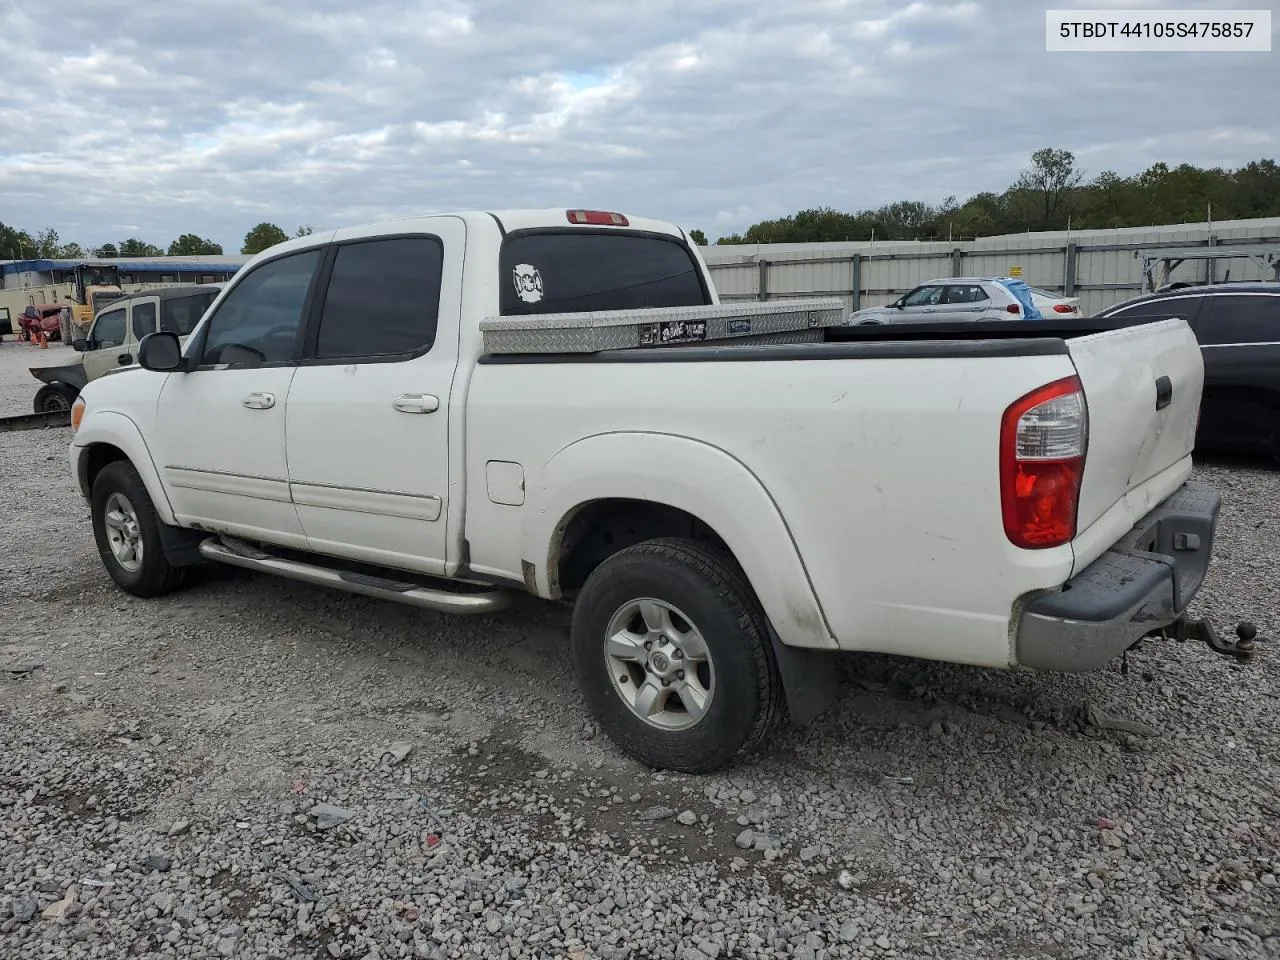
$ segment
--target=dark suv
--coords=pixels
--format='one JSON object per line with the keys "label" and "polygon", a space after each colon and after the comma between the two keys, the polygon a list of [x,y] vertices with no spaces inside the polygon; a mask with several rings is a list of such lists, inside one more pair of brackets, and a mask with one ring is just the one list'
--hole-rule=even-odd
{"label": "dark suv", "polygon": [[1177,316],[1188,320],[1203,350],[1205,381],[1196,448],[1226,452],[1259,453],[1280,457],[1280,283],[1261,282],[1190,286],[1131,299],[1101,312],[1098,317],[1117,321],[1119,326]]}

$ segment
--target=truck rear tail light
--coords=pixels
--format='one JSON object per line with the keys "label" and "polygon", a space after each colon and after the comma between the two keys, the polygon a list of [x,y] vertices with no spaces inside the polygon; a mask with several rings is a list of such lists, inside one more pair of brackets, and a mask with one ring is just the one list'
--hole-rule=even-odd
{"label": "truck rear tail light", "polygon": [[1006,305],[1006,311],[1012,314],[1019,314],[1021,311],[1020,305],[1016,303]]}
{"label": "truck rear tail light", "polygon": [[1058,303],[1053,306],[1054,312],[1062,314],[1069,314],[1075,312],[1075,308],[1066,304]]}
{"label": "truck rear tail light", "polygon": [[1049,384],[1027,394],[1009,406],[1002,417],[1000,444],[1000,478],[1003,521],[1006,536],[1017,548],[1044,549],[1068,544],[1076,535],[1079,494],[1087,448],[1088,414],[1080,378],[1073,376]]}
{"label": "truck rear tail light", "polygon": [[566,214],[570,223],[581,224],[628,226],[629,222],[625,216],[618,213],[590,210],[567,210]]}

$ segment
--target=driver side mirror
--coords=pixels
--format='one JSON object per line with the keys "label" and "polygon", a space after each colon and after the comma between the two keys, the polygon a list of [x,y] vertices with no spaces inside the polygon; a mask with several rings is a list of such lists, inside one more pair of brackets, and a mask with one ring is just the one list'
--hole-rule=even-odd
{"label": "driver side mirror", "polygon": [[899,309],[903,309],[904,304],[901,298],[890,303],[888,306],[892,308]]}
{"label": "driver side mirror", "polygon": [[184,369],[184,361],[178,336],[172,332],[162,331],[145,335],[140,342],[138,352],[139,365],[143,368],[155,372],[172,372]]}
{"label": "driver side mirror", "polygon": [[89,350],[89,341],[84,338],[77,338],[72,341],[72,347],[74,351],[83,353]]}

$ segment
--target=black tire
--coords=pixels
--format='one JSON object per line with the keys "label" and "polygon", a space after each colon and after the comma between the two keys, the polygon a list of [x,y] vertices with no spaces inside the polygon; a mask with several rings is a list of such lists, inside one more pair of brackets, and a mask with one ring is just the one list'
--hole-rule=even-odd
{"label": "black tire", "polygon": [[62,384],[45,384],[37,393],[34,399],[33,407],[36,413],[44,413],[64,411],[69,413],[78,393],[72,387]]}
{"label": "black tire", "polygon": [[[176,589],[184,579],[185,569],[172,566],[166,558],[161,538],[161,524],[145,486],[133,465],[126,460],[117,460],[104,467],[94,480],[91,496],[91,515],[94,535],[102,561],[109,575],[122,590],[135,596],[149,598],[160,596]],[[142,549],[137,568],[129,569],[116,555],[113,549],[106,516],[108,502],[119,496],[131,508],[136,521],[136,535]]]}
{"label": "black tire", "polygon": [[[766,741],[785,711],[782,687],[770,647],[765,616],[743,574],[729,557],[696,542],[679,537],[645,541],[613,554],[590,574],[577,598],[572,621],[571,641],[578,680],[589,710],[605,732],[628,755],[654,768],[704,774],[724,767],[736,756]],[[702,718],[682,730],[662,729],[641,717],[623,697],[624,684],[616,685],[604,647],[611,620],[627,605],[642,598],[658,600],[675,608],[701,635],[714,670],[714,684]],[[640,678],[632,683],[648,682],[647,668],[636,667]]]}

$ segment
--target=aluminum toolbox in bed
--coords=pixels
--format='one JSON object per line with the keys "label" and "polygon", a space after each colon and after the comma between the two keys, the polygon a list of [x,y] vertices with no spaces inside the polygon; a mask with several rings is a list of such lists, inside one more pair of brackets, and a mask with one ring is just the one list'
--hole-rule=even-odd
{"label": "aluminum toolbox in bed", "polygon": [[847,308],[839,298],[829,298],[595,312],[562,313],[488,318],[480,323],[484,353],[493,354],[585,353],[642,347],[669,347],[730,341],[752,343],[787,343],[821,341],[824,328],[846,324]]}

